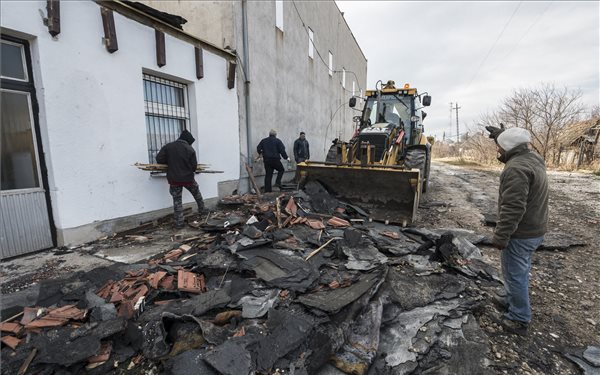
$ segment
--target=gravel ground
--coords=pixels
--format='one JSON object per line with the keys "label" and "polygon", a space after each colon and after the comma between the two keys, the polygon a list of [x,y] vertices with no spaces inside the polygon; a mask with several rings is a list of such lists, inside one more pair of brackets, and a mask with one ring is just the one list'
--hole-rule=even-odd
{"label": "gravel ground", "polygon": [[[529,335],[524,338],[504,333],[490,319],[485,310],[478,318],[490,337],[492,350],[492,361],[498,373],[547,374],[580,374],[579,370],[560,354],[563,348],[600,344],[600,224],[600,177],[591,174],[548,171],[550,190],[550,217],[549,230],[564,232],[578,237],[586,242],[586,246],[570,248],[566,251],[539,251],[534,256],[530,287],[533,317]],[[492,229],[483,225],[483,213],[495,212],[500,169],[488,169],[471,166],[462,167],[438,162],[432,164],[430,191],[425,201],[447,203],[447,207],[430,204],[430,208],[420,210],[417,225],[436,227],[460,227],[491,235]],[[499,268],[500,252],[489,247],[485,252],[492,264]]]}

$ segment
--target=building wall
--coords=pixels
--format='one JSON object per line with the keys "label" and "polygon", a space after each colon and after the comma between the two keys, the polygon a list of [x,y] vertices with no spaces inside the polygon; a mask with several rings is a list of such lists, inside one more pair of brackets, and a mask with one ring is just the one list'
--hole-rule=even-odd
{"label": "building wall", "polygon": [[234,1],[204,1],[176,0],[144,0],[139,2],[164,12],[179,15],[189,21],[183,25],[183,30],[192,35],[196,36],[221,48],[229,47],[235,49],[233,10]]}
{"label": "building wall", "polygon": [[[346,140],[351,137],[353,128],[352,117],[358,113],[346,106],[352,94],[352,81],[356,81],[356,95],[366,87],[367,61],[334,1],[296,1],[297,12],[292,1],[283,1],[283,32],[276,27],[276,1],[247,1],[248,35],[250,61],[248,79],[250,83],[250,143],[251,157],[257,157],[255,147],[261,139],[266,136],[271,128],[275,128],[291,156],[293,143],[300,131],[305,131],[311,146],[311,159],[323,160],[333,139],[339,137]],[[242,1],[207,2],[181,1],[156,1],[150,0],[143,3],[170,13],[181,15],[188,20],[183,29],[196,36],[221,46],[220,41],[225,39],[227,45],[236,50],[243,62]],[[244,97],[244,74],[239,63],[237,78],[239,101],[241,163],[248,160]],[[315,51],[313,60],[308,57],[308,35],[300,18],[313,30],[315,47],[321,53],[324,63]],[[333,55],[334,70],[346,69],[346,89],[341,88],[342,72],[329,76],[327,64],[329,50]],[[258,163],[254,169],[255,176],[263,174],[262,164]]]}
{"label": "building wall", "polygon": [[[293,143],[300,131],[305,131],[311,146],[311,160],[324,160],[332,140],[339,137],[346,140],[350,138],[353,132],[352,116],[356,114],[347,104],[352,94],[352,81],[356,81],[356,96],[360,88],[365,89],[367,62],[334,1],[316,2],[295,2],[297,11],[292,2],[283,1],[283,32],[277,28],[275,23],[276,1],[248,2],[248,15],[251,94],[252,110],[251,114],[252,128],[251,143],[254,147],[273,128],[278,129],[278,134],[291,154]],[[308,35],[303,23],[314,31],[315,52],[312,60],[308,55],[309,42]],[[333,75],[329,76],[328,59],[329,50],[333,55]],[[341,85],[343,68],[347,69],[345,90]]]}
{"label": "building wall", "polygon": [[[70,239],[87,240],[94,239],[78,236],[71,230],[95,223],[164,209],[173,205],[165,177],[155,177],[132,166],[136,162],[148,163],[142,73],[146,72],[187,83],[191,116],[191,130],[197,140],[195,144],[199,162],[210,164],[212,169],[226,172],[222,174],[203,174],[196,178],[205,198],[217,197],[219,183],[239,179],[239,157],[238,107],[236,90],[227,88],[227,60],[204,50],[204,78],[198,81],[195,76],[194,48],[189,44],[166,34],[167,64],[161,68],[156,65],[154,29],[114,13],[119,50],[110,55],[102,43],[103,31],[99,6],[92,1],[61,2],[61,32],[55,39],[50,36],[40,17],[39,10],[45,11],[46,1],[1,2],[2,32],[29,39],[31,44],[34,76],[40,109],[40,124],[51,193],[51,204],[60,242],[69,243]],[[193,200],[184,192],[184,203]],[[103,225],[107,231],[116,229],[109,225]]]}

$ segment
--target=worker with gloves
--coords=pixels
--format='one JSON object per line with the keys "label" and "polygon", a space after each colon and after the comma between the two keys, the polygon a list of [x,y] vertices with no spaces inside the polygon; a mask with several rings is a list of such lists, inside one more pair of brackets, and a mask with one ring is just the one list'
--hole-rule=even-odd
{"label": "worker with gloves", "polygon": [[500,178],[498,205],[498,218],[492,242],[493,246],[502,251],[501,260],[502,272],[505,284],[507,312],[500,322],[504,329],[510,332],[522,335],[527,334],[529,324],[531,320],[531,309],[528,290],[531,265],[533,253],[541,244],[547,230],[548,214],[548,185],[545,162],[542,157],[529,148],[530,134],[528,130],[521,128],[512,128],[507,129],[488,126],[490,137],[496,139],[498,158],[505,166]]}
{"label": "worker with gloves", "polygon": [[289,162],[291,162],[285,150],[285,147],[279,138],[278,140],[276,130],[271,129],[269,133],[269,137],[262,139],[257,148],[258,155],[263,158],[264,167],[266,172],[265,176],[264,187],[264,192],[271,192],[272,190],[271,186],[273,171],[277,169],[277,175],[275,185],[276,187],[280,188],[282,179],[284,172],[284,168],[281,162],[281,157]]}

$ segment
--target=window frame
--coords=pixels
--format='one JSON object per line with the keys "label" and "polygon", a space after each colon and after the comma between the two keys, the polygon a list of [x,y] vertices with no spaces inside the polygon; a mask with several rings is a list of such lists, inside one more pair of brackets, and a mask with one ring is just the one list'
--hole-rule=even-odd
{"label": "window frame", "polygon": [[13,77],[1,75],[0,71],[0,79],[4,79],[8,80],[28,83],[30,80],[25,51],[25,47],[23,44],[10,41],[6,39],[2,38],[1,43],[15,46],[19,48],[21,53],[21,59],[24,75],[24,79],[21,79]]}
{"label": "window frame", "polygon": [[[147,150],[149,163],[156,163],[155,157],[162,146],[177,139],[183,130],[189,130],[190,126],[190,118],[189,93],[187,84],[147,72],[143,72],[142,80],[144,99],[144,111],[146,127],[147,145]],[[147,82],[183,90],[181,96],[183,107],[164,102],[163,103],[145,99],[147,98],[154,99],[150,96],[154,95],[156,100],[157,93],[147,93]],[[183,121],[183,126],[175,136],[170,135],[165,126],[156,123],[156,118],[162,118],[172,120]],[[151,126],[149,118],[153,118],[153,123]],[[164,93],[161,88],[160,92],[161,98]],[[168,96],[169,101],[172,102],[173,97]],[[154,150],[152,141],[157,146]],[[154,133],[150,133],[150,129],[154,129]]]}
{"label": "window frame", "polygon": [[284,21],[283,0],[275,0],[275,24],[276,28],[280,30],[282,33],[284,30]]}

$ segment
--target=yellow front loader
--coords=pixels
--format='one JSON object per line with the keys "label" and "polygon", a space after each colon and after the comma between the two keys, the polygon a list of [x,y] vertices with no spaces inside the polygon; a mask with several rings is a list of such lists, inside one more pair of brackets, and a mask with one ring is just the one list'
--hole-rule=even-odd
{"label": "yellow front loader", "polygon": [[[347,142],[335,140],[324,162],[307,161],[298,164],[301,187],[309,181],[318,181],[329,191],[343,200],[347,200],[368,211],[371,219],[403,225],[410,224],[414,219],[422,193],[426,192],[428,184],[431,152],[431,144],[423,133],[423,120],[427,114],[421,109],[431,104],[431,96],[424,94],[419,95],[416,90],[407,84],[402,88],[396,88],[393,81],[389,81],[378,90],[367,91],[361,116],[357,117],[357,125],[352,139]],[[356,98],[352,97],[349,102],[350,107],[356,106]]]}

